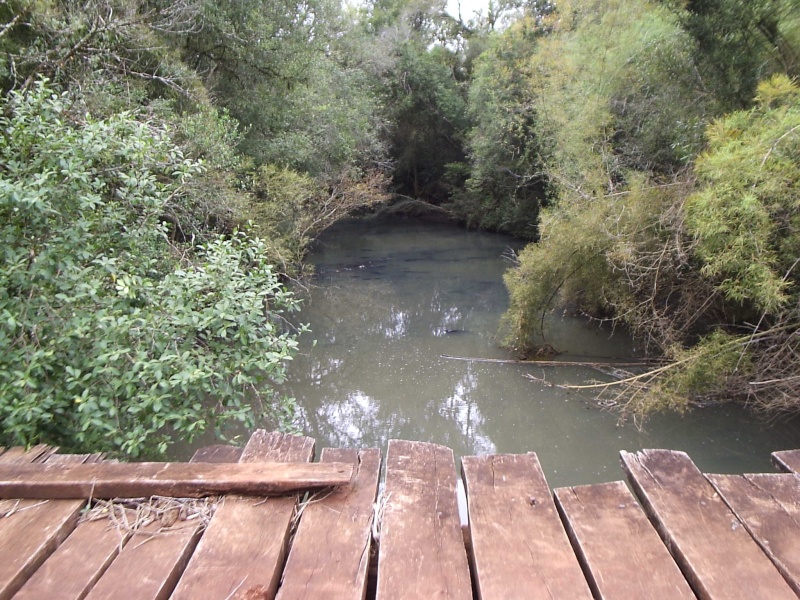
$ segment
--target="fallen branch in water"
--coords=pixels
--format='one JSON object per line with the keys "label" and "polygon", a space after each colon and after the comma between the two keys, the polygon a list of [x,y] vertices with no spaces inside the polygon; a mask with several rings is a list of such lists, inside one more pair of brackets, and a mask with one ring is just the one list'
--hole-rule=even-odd
{"label": "fallen branch in water", "polygon": [[439,358],[472,362],[496,363],[501,364],[524,364],[547,367],[576,366],[594,368],[627,367],[645,367],[663,363],[650,360],[644,360],[632,362],[605,362],[571,361],[533,360],[498,359],[471,357],[460,357],[442,354]]}
{"label": "fallen branch in water", "polygon": [[541,384],[545,387],[558,387],[563,389],[564,386],[557,384],[552,383],[543,378],[540,378],[530,374],[526,374],[522,376]]}

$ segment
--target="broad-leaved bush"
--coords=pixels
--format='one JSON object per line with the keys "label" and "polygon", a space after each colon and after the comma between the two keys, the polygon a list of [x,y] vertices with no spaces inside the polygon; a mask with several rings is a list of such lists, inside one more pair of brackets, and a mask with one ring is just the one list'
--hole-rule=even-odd
{"label": "broad-leaved bush", "polygon": [[46,81],[38,81],[26,93],[12,92],[0,104],[0,409],[0,445],[50,443],[72,450],[101,450],[132,455],[163,453],[175,437],[190,439],[213,425],[220,431],[233,420],[252,424],[263,412],[277,420],[289,402],[277,399],[269,383],[283,380],[286,360],[290,360],[297,343],[282,315],[298,305],[266,260],[265,243],[237,232],[225,237],[211,237],[194,246],[170,241],[162,214],[203,166],[199,161],[186,159],[162,127],[131,111],[97,121],[79,110],[69,94],[55,92]]}

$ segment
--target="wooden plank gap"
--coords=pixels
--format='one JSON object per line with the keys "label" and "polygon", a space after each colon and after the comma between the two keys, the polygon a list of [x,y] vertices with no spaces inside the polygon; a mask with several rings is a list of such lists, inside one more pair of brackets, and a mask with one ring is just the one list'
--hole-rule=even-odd
{"label": "wooden plank gap", "polygon": [[0,465],[19,464],[23,464],[32,463],[38,461],[45,460],[58,450],[45,444],[39,444],[27,449],[23,447],[15,447],[7,448],[5,452],[0,457]]}
{"label": "wooden plank gap", "polygon": [[[288,540],[297,500],[297,495],[264,499],[228,496],[222,501],[203,536],[173,594],[173,600],[234,600],[246,598],[273,598],[277,590],[288,547]],[[314,456],[314,440],[306,437],[284,435],[259,430],[252,435],[241,456],[240,463],[277,462],[309,462]]]}
{"label": "wooden plank gap", "polygon": [[325,448],[322,453],[322,462],[348,462],[354,465],[355,472],[353,485],[327,493],[323,492],[310,496],[299,508],[299,524],[293,538],[277,599],[282,600],[309,598],[323,598],[332,600],[361,599],[365,594],[371,549],[373,509],[379,482],[381,458],[379,449],[354,450]]}
{"label": "wooden plank gap", "polygon": [[559,517],[543,472],[535,453],[520,455],[509,454],[462,457],[463,475],[466,489],[474,564],[474,575],[479,596],[482,600],[537,598],[590,599],[591,592]]}
{"label": "wooden plank gap", "polygon": [[[125,542],[117,553],[109,544],[111,535],[105,536],[106,545],[99,549],[89,547],[94,554],[96,571],[100,577],[93,586],[93,572],[86,572],[81,583],[90,589],[87,600],[112,600],[120,597],[120,590],[124,590],[125,600],[166,600],[172,594],[196,547],[205,527],[200,518],[192,518],[183,512],[193,510],[192,501],[180,498],[176,499],[151,499],[151,503],[141,508],[124,510],[131,516],[124,522],[135,523],[143,511],[152,510],[152,522],[133,531],[128,530]],[[201,505],[194,510],[205,510],[207,502],[196,501]],[[69,567],[65,566],[61,573],[70,573]],[[87,530],[91,527],[91,523],[84,523],[83,527]]]}
{"label": "wooden plank gap", "polygon": [[775,565],[795,592],[800,596],[800,477],[795,474],[781,474],[723,475],[706,475],[725,502]]}
{"label": "wooden plank gap", "polygon": [[785,451],[777,451],[772,453],[771,456],[773,464],[781,471],[785,472],[800,473],[800,450],[787,450]]}
{"label": "wooden plank gap", "polygon": [[[0,504],[0,551],[0,600],[13,597],[24,584],[59,546],[74,528],[85,502],[73,500],[26,499],[22,500],[9,499]],[[21,468],[24,461],[44,461],[51,460],[56,449],[41,444],[27,451],[12,448],[9,459],[13,461],[12,468]],[[77,462],[83,459],[70,455],[65,455],[60,459],[64,465]]]}
{"label": "wooden plank gap", "polygon": [[36,572],[15,596],[15,600],[48,600],[55,598],[62,600],[81,600],[87,595],[114,560],[130,538],[131,531],[111,526],[105,518],[80,523],[64,542]]}
{"label": "wooden plank gap", "polygon": [[623,481],[555,489],[556,504],[567,532],[595,597],[599,600],[629,600],[694,599],[695,595],[634,496]]}
{"label": "wooden plank gap", "polygon": [[709,482],[684,452],[668,450],[644,450],[637,453],[621,452],[622,463],[636,494],[697,596],[702,600],[726,598],[752,599],[754,590],[758,590],[759,596],[773,600],[793,599],[797,597],[776,568]]}

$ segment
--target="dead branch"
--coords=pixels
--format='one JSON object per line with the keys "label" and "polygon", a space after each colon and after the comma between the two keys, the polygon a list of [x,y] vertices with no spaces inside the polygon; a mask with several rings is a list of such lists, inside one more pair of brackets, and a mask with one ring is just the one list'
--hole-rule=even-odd
{"label": "dead branch", "polygon": [[595,368],[636,367],[644,367],[655,364],[661,364],[660,361],[655,361],[646,359],[626,362],[622,361],[618,362],[612,360],[604,362],[588,361],[561,361],[539,360],[497,359],[474,357],[461,357],[441,354],[440,357],[449,360],[455,360],[473,362],[504,364],[525,364],[546,367],[566,367],[573,366]]}

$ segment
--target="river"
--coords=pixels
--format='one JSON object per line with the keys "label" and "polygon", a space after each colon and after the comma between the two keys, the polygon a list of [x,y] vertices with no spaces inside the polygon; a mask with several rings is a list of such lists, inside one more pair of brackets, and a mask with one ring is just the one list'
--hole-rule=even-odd
{"label": "river", "polygon": [[[289,379],[283,391],[298,399],[298,426],[321,447],[380,447],[384,452],[389,438],[436,442],[451,447],[457,455],[536,451],[551,487],[620,480],[619,450],[667,448],[687,451],[704,472],[770,471],[769,454],[775,450],[800,447],[800,421],[764,422],[737,405],[692,410],[685,415],[663,414],[650,418],[642,431],[630,423],[619,424],[619,413],[598,406],[592,395],[551,387],[524,377],[528,373],[552,383],[583,383],[605,377],[592,369],[569,366],[557,368],[450,360],[441,356],[511,359],[513,355],[499,348],[496,337],[500,318],[509,301],[501,277],[511,263],[503,256],[522,247],[514,238],[430,222],[371,219],[344,221],[323,234],[310,258],[317,272],[304,298],[301,321],[309,323],[313,333],[301,341],[301,351],[289,367]],[[562,352],[560,360],[592,357],[624,359],[636,355],[635,343],[624,334],[567,314],[551,314],[548,341]]]}

